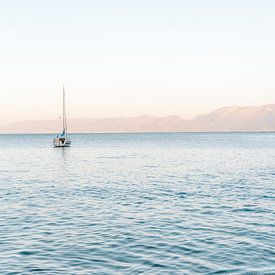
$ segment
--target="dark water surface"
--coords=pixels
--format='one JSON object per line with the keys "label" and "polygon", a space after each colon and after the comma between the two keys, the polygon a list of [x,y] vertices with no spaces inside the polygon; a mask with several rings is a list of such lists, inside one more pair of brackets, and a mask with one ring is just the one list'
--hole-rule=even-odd
{"label": "dark water surface", "polygon": [[172,134],[106,134],[72,135],[72,148],[56,149],[51,147],[52,135],[0,135],[0,274],[196,274],[241,274],[253,272],[257,274],[270,274],[275,272],[274,254],[275,238],[274,228],[275,220],[275,133],[193,134],[176,133]]}

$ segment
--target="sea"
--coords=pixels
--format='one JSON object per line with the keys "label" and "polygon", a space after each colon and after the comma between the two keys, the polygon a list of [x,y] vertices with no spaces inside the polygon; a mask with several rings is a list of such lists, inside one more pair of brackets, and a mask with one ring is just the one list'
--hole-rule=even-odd
{"label": "sea", "polygon": [[52,148],[53,135],[0,135],[0,274],[275,274],[275,133],[162,133],[98,134],[72,134],[72,148]]}

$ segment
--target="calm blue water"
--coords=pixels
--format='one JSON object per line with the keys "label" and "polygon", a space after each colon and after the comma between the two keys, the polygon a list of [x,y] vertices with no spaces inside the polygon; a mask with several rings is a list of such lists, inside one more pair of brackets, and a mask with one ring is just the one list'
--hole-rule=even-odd
{"label": "calm blue water", "polygon": [[0,135],[0,274],[126,274],[214,274],[226,272],[236,274],[250,273],[265,274],[275,273],[275,227],[275,133],[191,134],[176,133],[172,134],[106,134],[72,135],[72,148],[56,149],[51,147],[52,135]]}

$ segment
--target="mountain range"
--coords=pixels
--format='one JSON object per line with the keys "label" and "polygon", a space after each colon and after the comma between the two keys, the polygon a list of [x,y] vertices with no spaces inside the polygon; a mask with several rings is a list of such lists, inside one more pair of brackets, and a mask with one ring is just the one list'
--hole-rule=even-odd
{"label": "mountain range", "polygon": [[[231,107],[226,107],[207,114],[198,116],[192,119],[184,119],[178,116],[155,117],[153,116],[142,116],[127,118],[90,119],[84,118],[72,119],[68,120],[69,132],[74,133],[109,133],[132,132],[220,132],[243,131],[275,131],[275,103],[269,105],[259,106],[239,107],[235,106]],[[26,121],[13,123],[6,125],[0,127],[0,133],[56,133],[60,132],[61,124],[60,120],[34,120],[30,121]]]}

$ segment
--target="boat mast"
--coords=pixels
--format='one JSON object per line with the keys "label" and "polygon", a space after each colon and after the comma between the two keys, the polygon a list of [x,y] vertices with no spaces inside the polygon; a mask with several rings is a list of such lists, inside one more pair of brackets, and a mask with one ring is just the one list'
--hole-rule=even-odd
{"label": "boat mast", "polygon": [[65,89],[63,84],[63,131],[65,134],[67,138],[67,126],[66,115],[65,100]]}

